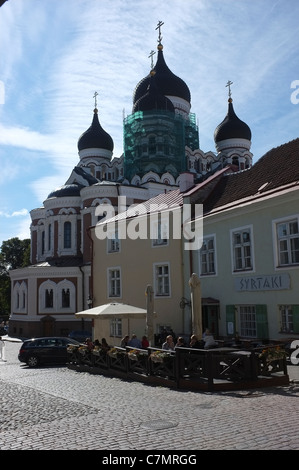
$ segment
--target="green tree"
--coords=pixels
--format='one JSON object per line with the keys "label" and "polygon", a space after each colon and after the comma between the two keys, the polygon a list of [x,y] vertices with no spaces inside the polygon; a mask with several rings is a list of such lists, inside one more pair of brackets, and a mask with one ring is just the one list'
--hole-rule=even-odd
{"label": "green tree", "polygon": [[30,239],[21,240],[16,237],[3,242],[0,249],[0,313],[1,317],[9,315],[10,311],[10,303],[11,283],[9,274],[9,270],[24,267],[30,264]]}

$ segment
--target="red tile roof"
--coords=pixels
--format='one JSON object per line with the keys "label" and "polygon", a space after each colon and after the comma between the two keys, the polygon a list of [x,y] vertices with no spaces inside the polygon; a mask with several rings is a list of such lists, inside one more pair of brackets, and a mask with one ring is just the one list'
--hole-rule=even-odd
{"label": "red tile roof", "polygon": [[269,151],[262,157],[250,169],[235,173],[232,173],[223,175],[210,193],[203,202],[204,213],[207,213],[216,208],[222,206],[232,203],[241,199],[246,198],[280,188],[286,185],[299,183],[299,138],[282,145]]}

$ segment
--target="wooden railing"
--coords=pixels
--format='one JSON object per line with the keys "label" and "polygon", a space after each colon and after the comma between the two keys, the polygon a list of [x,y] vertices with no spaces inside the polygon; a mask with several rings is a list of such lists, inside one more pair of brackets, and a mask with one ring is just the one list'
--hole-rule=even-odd
{"label": "wooden railing", "polygon": [[[289,382],[287,371],[286,358],[283,353],[275,360],[275,355],[267,354],[260,348],[248,349],[226,348],[218,348],[209,350],[185,348],[178,348],[174,351],[167,351],[150,347],[146,350],[128,347],[124,348],[116,347],[107,352],[93,350],[89,351],[81,346],[80,350],[72,347],[68,352],[68,366],[106,375],[110,375],[151,383],[159,383],[178,388],[217,390],[222,388],[233,388],[276,385]],[[271,352],[271,346],[267,349]]]}

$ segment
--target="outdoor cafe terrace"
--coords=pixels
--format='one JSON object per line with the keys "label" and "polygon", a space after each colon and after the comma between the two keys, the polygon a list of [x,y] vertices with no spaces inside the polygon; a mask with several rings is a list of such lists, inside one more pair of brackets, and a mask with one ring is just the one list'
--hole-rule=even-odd
{"label": "outdoor cafe terrace", "polygon": [[283,345],[274,341],[260,347],[255,347],[252,343],[248,342],[233,346],[227,346],[220,344],[218,348],[207,350],[181,347],[172,352],[153,347],[144,349],[113,347],[107,353],[98,348],[90,350],[84,345],[77,346],[69,345],[68,352],[68,368],[75,370],[115,377],[127,380],[137,381],[152,385],[157,385],[189,390],[210,391],[250,389],[290,384],[287,369],[286,355]]}

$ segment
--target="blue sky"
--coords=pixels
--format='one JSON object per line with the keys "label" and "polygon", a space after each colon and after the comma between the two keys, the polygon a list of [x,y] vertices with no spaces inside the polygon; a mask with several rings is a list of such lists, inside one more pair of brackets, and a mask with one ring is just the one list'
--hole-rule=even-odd
{"label": "blue sky", "polygon": [[[30,236],[30,210],[41,206],[49,193],[55,188],[64,184],[78,160],[77,139],[91,124],[94,105],[93,94],[97,90],[100,123],[114,140],[114,156],[121,156],[123,149],[123,116],[131,113],[133,92],[136,85],[150,70],[149,51],[156,50],[158,33],[155,29],[159,20],[163,21],[162,33],[165,59],[170,69],[187,83],[191,92],[191,111],[196,114],[199,127],[200,146],[203,151],[215,150],[213,135],[215,129],[227,113],[227,81],[232,80],[232,96],[236,115],[250,126],[252,133],[252,150],[255,162],[267,151],[299,136],[299,95],[296,91],[299,87],[299,0],[130,0],[9,0],[0,9],[0,242],[13,237],[26,238]],[[296,102],[290,101],[292,92]]]}

